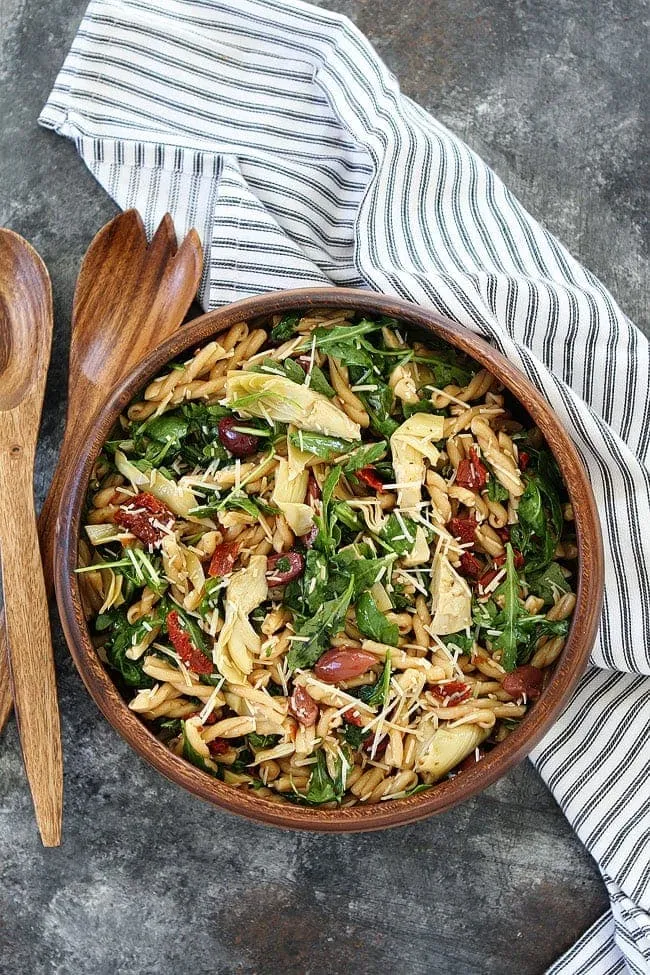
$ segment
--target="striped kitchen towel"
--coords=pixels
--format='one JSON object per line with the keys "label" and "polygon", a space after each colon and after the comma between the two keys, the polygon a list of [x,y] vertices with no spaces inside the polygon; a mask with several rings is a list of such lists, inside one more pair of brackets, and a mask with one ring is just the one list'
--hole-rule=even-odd
{"label": "striped kitchen towel", "polygon": [[606,604],[591,665],[563,716],[534,753],[533,760],[583,842],[597,860],[610,893],[611,909],[551,971],[558,973],[650,972],[650,625],[649,344],[618,307],[608,291],[523,209],[486,165],[457,138],[405,96],[363,35],[344,17],[292,0],[92,0],[40,121],[73,140],[88,167],[122,208],[138,207],[150,231],[169,210],[181,235],[192,225],[200,229],[207,257],[201,297],[208,308],[264,290],[331,283],[372,288],[425,304],[483,335],[524,372],[543,392],[572,435],[591,476],[603,524],[606,564]]}

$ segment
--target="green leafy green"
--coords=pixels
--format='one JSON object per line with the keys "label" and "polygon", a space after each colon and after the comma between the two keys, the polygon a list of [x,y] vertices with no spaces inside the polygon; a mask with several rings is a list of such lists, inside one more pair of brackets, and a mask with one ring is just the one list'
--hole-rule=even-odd
{"label": "green leafy green", "polygon": [[270,335],[272,340],[276,342],[283,342],[289,339],[296,333],[298,324],[301,316],[299,312],[291,312],[283,316],[280,320],[272,329]]}
{"label": "green leafy green", "polygon": [[360,688],[358,694],[359,699],[371,707],[382,709],[387,706],[389,696],[391,676],[390,652],[387,651],[382,675],[376,683],[372,685],[365,685]]}
{"label": "green leafy green", "polygon": [[356,725],[349,722],[344,722],[343,727],[343,736],[345,741],[354,749],[358,749],[371,734],[371,730],[366,730]]}
{"label": "green leafy green", "polygon": [[321,656],[329,642],[330,635],[335,635],[341,628],[349,605],[352,598],[355,582],[351,579],[346,589],[342,594],[319,605],[313,617],[301,621],[295,627],[296,634],[300,636],[306,636],[310,639],[305,642],[294,641],[293,645],[286,658],[289,670],[312,667]]}
{"label": "green leafy green", "polygon": [[216,776],[216,772],[214,768],[209,765],[205,758],[196,751],[190,742],[186,730],[186,722],[182,721],[182,754],[185,759],[198,768],[212,776]]}
{"label": "green leafy green", "polygon": [[292,610],[304,616],[312,615],[331,593],[328,590],[329,573],[328,568],[328,561],[325,555],[313,547],[305,553],[305,568],[302,574],[287,584],[284,593],[284,603]]}
{"label": "green leafy green", "polygon": [[385,456],[387,449],[387,445],[385,441],[364,445],[353,451],[350,455],[343,463],[343,469],[345,474],[352,474],[361,469],[373,464],[381,459]]}
{"label": "green leafy green", "polygon": [[488,482],[488,497],[490,501],[499,502],[508,501],[509,497],[508,489],[504,487],[492,473]]}
{"label": "green leafy green", "polygon": [[380,643],[397,646],[399,635],[399,630],[397,624],[390,622],[384,614],[380,612],[372,595],[369,591],[365,591],[359,598],[356,604],[356,623],[361,633],[365,636]]}
{"label": "green leafy green", "polygon": [[311,369],[309,383],[310,388],[315,392],[319,393],[328,397],[332,398],[337,394],[328,381],[323,371],[318,366],[314,365]]}
{"label": "green leafy green", "polygon": [[[413,519],[405,515],[400,516],[403,526],[393,512],[389,517],[379,537],[386,547],[392,550],[400,557],[412,551],[415,542],[418,525]],[[428,541],[431,534],[425,525],[422,526]]]}
{"label": "green leafy green", "polygon": [[247,736],[248,741],[251,747],[256,750],[269,749],[276,745],[280,739],[281,735],[261,735],[251,731]]}
{"label": "green leafy green", "polygon": [[496,641],[495,648],[501,650],[500,663],[507,672],[512,671],[517,663],[517,647],[518,643],[517,622],[522,612],[522,608],[518,596],[519,582],[514,563],[514,555],[512,545],[507,542],[506,549],[506,577],[495,593],[504,598],[504,606],[495,623],[495,628],[500,628],[502,632]]}
{"label": "green leafy green", "polygon": [[552,605],[555,600],[555,596],[556,592],[565,593],[570,591],[570,585],[557,562],[552,562],[543,571],[532,578],[528,579],[529,588],[532,593],[544,600],[546,604]]}
{"label": "green leafy green", "polygon": [[331,461],[337,456],[348,453],[357,446],[357,442],[342,438],[304,431],[298,431],[289,435],[289,440],[291,444],[300,450],[310,453],[327,461]]}
{"label": "green leafy green", "polygon": [[312,806],[334,801],[338,802],[342,799],[345,789],[343,779],[343,763],[341,759],[337,758],[337,769],[335,777],[331,777],[328,771],[326,757],[324,750],[320,748],[316,753],[316,762],[313,766],[305,795],[297,791],[296,796]]}

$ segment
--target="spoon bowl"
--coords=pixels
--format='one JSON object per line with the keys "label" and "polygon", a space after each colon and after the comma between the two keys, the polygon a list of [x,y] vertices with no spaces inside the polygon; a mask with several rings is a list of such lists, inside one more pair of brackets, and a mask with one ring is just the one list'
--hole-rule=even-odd
{"label": "spoon bowl", "polygon": [[47,321],[46,308],[50,293],[49,275],[37,252],[20,235],[3,228],[0,232],[0,281],[11,285],[0,289],[0,412],[12,410],[22,402],[47,369],[49,347],[46,340]]}

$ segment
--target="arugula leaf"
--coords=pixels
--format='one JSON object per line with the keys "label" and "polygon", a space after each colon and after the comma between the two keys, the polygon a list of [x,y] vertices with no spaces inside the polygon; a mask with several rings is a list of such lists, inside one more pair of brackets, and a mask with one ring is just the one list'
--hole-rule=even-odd
{"label": "arugula leaf", "polygon": [[488,498],[492,501],[499,502],[508,501],[509,497],[509,492],[497,479],[491,471],[488,483]]}
{"label": "arugula leaf", "polygon": [[200,616],[205,618],[218,608],[220,599],[222,582],[220,578],[214,577],[207,577],[203,589],[201,600],[197,607],[197,611]]}
{"label": "arugula leaf", "polygon": [[433,374],[435,385],[440,388],[452,384],[466,386],[470,381],[476,370],[471,366],[468,358],[456,352],[451,348],[424,354],[414,354],[412,358],[414,362],[425,365]]}
{"label": "arugula leaf", "polygon": [[343,732],[344,740],[354,749],[358,749],[369,736],[372,732],[346,721],[343,726]]}
{"label": "arugula leaf", "polygon": [[[406,530],[393,512],[389,517],[379,536],[384,545],[400,556],[404,555],[412,551],[415,542],[418,525],[413,519],[405,515],[400,516]],[[430,540],[430,531],[422,524],[423,529],[428,540]]]}
{"label": "arugula leaf", "polygon": [[365,319],[358,323],[344,326],[340,325],[329,328],[323,326],[314,330],[298,348],[298,351],[309,351],[314,343],[317,349],[340,360],[347,365],[357,365],[372,369],[372,359],[368,352],[363,349],[359,340],[363,336],[381,328],[380,323]]}
{"label": "arugula leaf", "polygon": [[181,734],[182,730],[182,723],[180,719],[176,718],[170,719],[158,719],[154,724],[156,736],[166,743]]}
{"label": "arugula leaf", "polygon": [[343,524],[347,528],[354,532],[358,532],[364,527],[356,511],[344,500],[334,501],[332,508],[332,514],[335,519]]}
{"label": "arugula leaf", "polygon": [[357,446],[356,442],[342,438],[330,436],[300,430],[289,435],[289,440],[291,444],[300,450],[313,454],[327,461],[331,461],[339,455],[347,453]]}
{"label": "arugula leaf", "polygon": [[324,373],[318,366],[315,365],[311,368],[309,384],[310,388],[317,392],[332,399],[336,394],[336,392],[327,379]]}
{"label": "arugula leaf", "polygon": [[387,445],[385,441],[381,441],[373,444],[364,445],[354,450],[343,464],[344,473],[353,475],[356,471],[373,464],[381,459],[385,456],[387,449]]}
{"label": "arugula leaf", "polygon": [[206,759],[197,752],[191,744],[187,735],[186,728],[186,722],[182,721],[182,754],[185,759],[198,768],[216,778],[217,773],[213,767],[207,763]]}
{"label": "arugula leaf", "polygon": [[253,749],[267,749],[272,747],[277,744],[281,736],[272,734],[270,735],[261,735],[254,732],[250,732],[247,737],[249,743]]}
{"label": "arugula leaf", "polygon": [[[388,440],[400,423],[391,416],[394,403],[394,393],[390,386],[374,375],[371,383],[377,388],[373,390],[359,391],[355,394],[361,399],[369,415],[373,432]],[[361,377],[357,376],[355,382]]]}
{"label": "arugula leaf", "polygon": [[495,593],[504,597],[504,607],[495,622],[495,628],[500,628],[502,631],[495,644],[495,648],[501,650],[500,663],[507,672],[513,671],[517,663],[517,648],[518,644],[517,623],[522,610],[518,595],[519,580],[514,563],[514,556],[512,544],[506,543],[506,577]]}
{"label": "arugula leaf", "polygon": [[524,523],[536,534],[541,538],[546,534],[546,520],[543,507],[542,498],[539,486],[534,478],[528,477],[524,492],[521,496],[517,510],[520,521]]}
{"label": "arugula leaf", "polygon": [[329,594],[328,587],[328,562],[326,556],[321,552],[313,548],[307,551],[305,555],[305,568],[303,574],[292,580],[285,588],[283,602],[292,610],[304,616],[312,615],[316,610],[326,599]]}
{"label": "arugula leaf", "polygon": [[352,546],[339,552],[331,561],[331,566],[334,571],[339,573],[347,579],[352,578],[354,586],[353,595],[353,601],[359,597],[365,590],[369,589],[377,582],[380,575],[389,579],[394,561],[396,557],[394,553],[378,558],[366,558],[361,555],[359,546]]}
{"label": "arugula leaf", "polygon": [[367,637],[380,643],[397,646],[399,635],[399,630],[397,624],[391,622],[380,612],[372,595],[368,590],[361,594],[356,604],[356,623],[361,633]]}
{"label": "arugula leaf", "polygon": [[348,586],[342,594],[320,605],[311,619],[302,620],[295,628],[296,635],[309,637],[309,642],[301,642],[295,641],[287,656],[287,666],[290,671],[300,668],[308,668],[313,666],[321,656],[329,642],[330,635],[334,635],[340,630],[353,594],[354,580],[350,579]]}
{"label": "arugula leaf", "polygon": [[281,319],[271,330],[270,336],[273,341],[280,342],[286,341],[296,333],[298,324],[300,320],[300,313],[296,312],[292,312],[283,316]]}
{"label": "arugula leaf", "polygon": [[571,588],[560,567],[557,562],[551,562],[544,571],[538,574],[532,578],[528,579],[529,589],[535,595],[543,599],[546,604],[552,605],[555,600],[555,593],[559,591],[561,593],[569,592]]}
{"label": "arugula leaf", "polygon": [[406,420],[416,413],[423,413],[446,416],[446,410],[434,408],[432,402],[428,399],[421,399],[414,403],[401,402],[401,406],[403,415]]}
{"label": "arugula leaf", "polygon": [[333,553],[340,542],[340,529],[336,530],[336,520],[333,516],[333,512],[330,508],[334,491],[342,475],[342,468],[337,465],[331,469],[322,486],[321,515],[314,515],[314,522],[319,530],[314,546],[327,554]]}
{"label": "arugula leaf", "polygon": [[333,801],[340,801],[344,792],[330,776],[327,767],[325,752],[321,748],[316,754],[317,760],[313,768],[308,784],[307,791],[302,797],[307,803],[316,805]]}
{"label": "arugula leaf", "polygon": [[365,685],[360,688],[358,694],[359,699],[371,707],[382,709],[386,707],[389,696],[391,676],[390,652],[387,650],[384,667],[381,677],[374,685]]}

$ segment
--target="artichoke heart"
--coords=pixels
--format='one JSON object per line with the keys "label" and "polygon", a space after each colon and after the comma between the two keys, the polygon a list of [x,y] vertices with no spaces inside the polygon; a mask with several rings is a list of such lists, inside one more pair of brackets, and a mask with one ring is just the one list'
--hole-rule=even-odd
{"label": "artichoke heart", "polygon": [[242,413],[275,421],[295,424],[299,429],[354,440],[361,440],[360,426],[352,421],[343,411],[325,396],[304,385],[300,385],[280,376],[270,374],[236,371],[228,374],[226,382],[226,402],[229,407]]}
{"label": "artichoke heart", "polygon": [[191,521],[201,521],[190,514],[191,510],[197,507],[197,500],[193,492],[189,489],[165,478],[159,471],[154,468],[145,473],[139,470],[135,465],[131,463],[123,452],[116,450],[115,455],[115,464],[120,473],[139,489],[150,493],[159,500],[166,504],[171,511],[176,515]]}
{"label": "artichoke heart", "polygon": [[304,470],[298,473],[294,468],[293,475],[288,461],[281,458],[276,469],[275,483],[271,500],[282,512],[293,533],[298,536],[304,535],[312,528],[314,510],[308,505],[304,503],[308,482],[308,472]]}
{"label": "artichoke heart", "polygon": [[471,608],[471,592],[467,583],[452,567],[447,556],[439,550],[434,559],[431,588],[434,615],[431,625],[431,633],[441,636],[455,633],[470,626],[472,621]]}
{"label": "artichoke heart", "polygon": [[414,768],[430,783],[436,782],[452,770],[489,736],[490,731],[475,724],[467,724],[450,727],[439,727],[429,736],[425,736],[419,747],[419,752],[416,756]]}
{"label": "artichoke heart", "polygon": [[415,413],[396,429],[390,439],[393,463],[398,487],[398,506],[405,511],[414,510],[421,500],[421,487],[425,474],[425,458],[435,465],[440,453],[433,443],[443,438],[444,418],[435,414]]}
{"label": "artichoke heart", "polygon": [[421,565],[430,561],[430,550],[424,529],[421,525],[417,525],[416,531],[415,542],[411,551],[402,557],[402,564],[406,567]]}
{"label": "artichoke heart", "polygon": [[255,631],[248,618],[249,614],[266,599],[268,592],[266,577],[266,556],[252,555],[248,566],[232,575],[226,594],[226,607],[224,624],[214,648],[213,659],[220,673],[231,683],[246,684],[246,676],[253,670],[253,655],[259,652],[261,645],[260,637]]}

